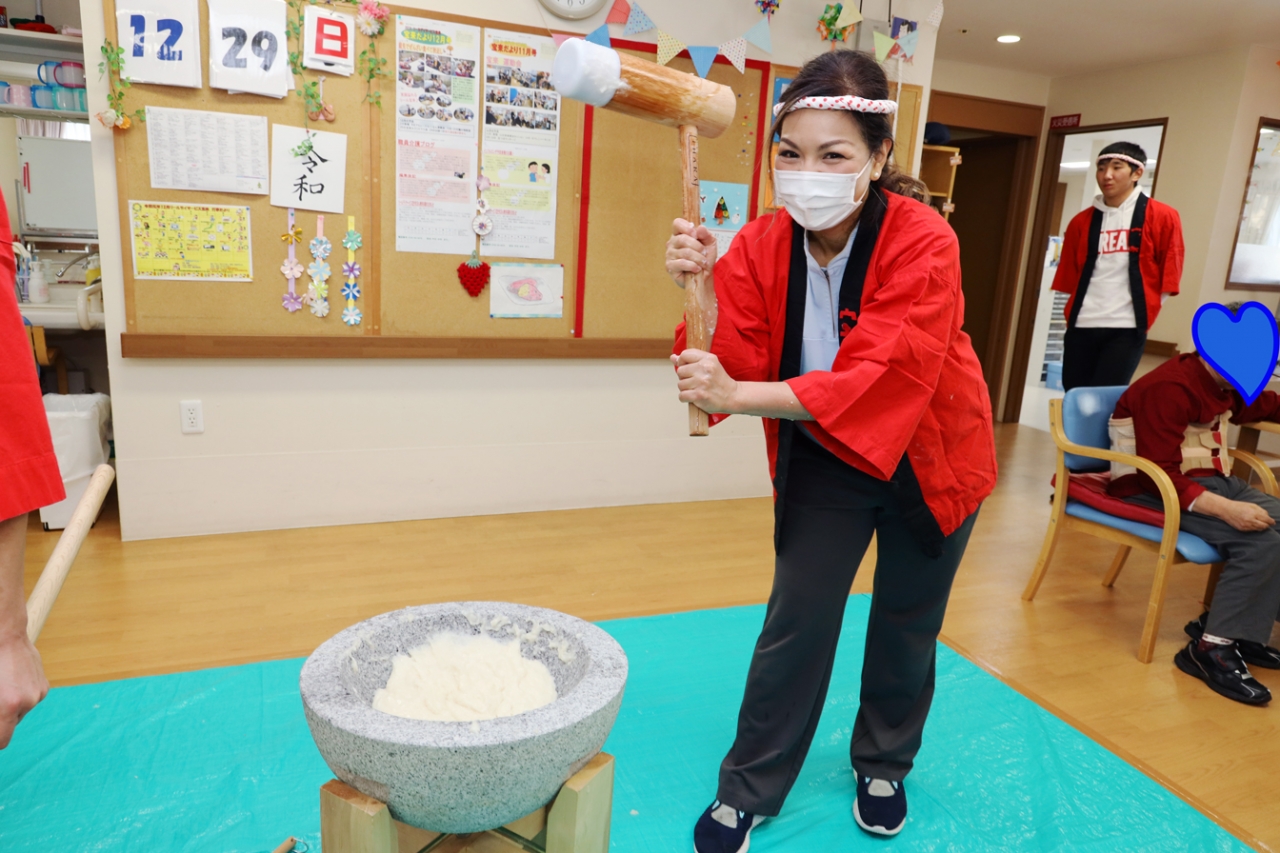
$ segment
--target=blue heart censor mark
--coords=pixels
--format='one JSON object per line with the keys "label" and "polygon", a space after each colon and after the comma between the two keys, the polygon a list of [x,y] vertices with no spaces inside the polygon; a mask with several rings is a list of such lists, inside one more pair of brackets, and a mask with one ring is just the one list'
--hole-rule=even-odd
{"label": "blue heart censor mark", "polygon": [[1198,309],[1192,324],[1193,339],[1200,355],[1239,392],[1248,404],[1252,404],[1270,381],[1280,356],[1280,333],[1276,319],[1267,307],[1257,302],[1247,302],[1234,315],[1225,305],[1209,302]]}

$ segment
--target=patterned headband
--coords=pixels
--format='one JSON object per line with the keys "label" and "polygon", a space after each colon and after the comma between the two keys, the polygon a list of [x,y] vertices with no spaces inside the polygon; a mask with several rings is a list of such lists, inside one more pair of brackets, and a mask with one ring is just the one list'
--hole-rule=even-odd
{"label": "patterned headband", "polygon": [[1145,169],[1146,164],[1138,159],[1119,153],[1108,153],[1099,155],[1098,164],[1101,165],[1105,160],[1114,159],[1118,159],[1131,164],[1136,167]]}
{"label": "patterned headband", "polygon": [[[786,112],[803,109],[836,110],[883,114],[896,113],[898,106],[896,102],[888,100],[871,100],[856,96],[837,96],[835,97],[809,97],[797,99]],[[781,114],[785,104],[781,103],[774,107],[774,117]]]}

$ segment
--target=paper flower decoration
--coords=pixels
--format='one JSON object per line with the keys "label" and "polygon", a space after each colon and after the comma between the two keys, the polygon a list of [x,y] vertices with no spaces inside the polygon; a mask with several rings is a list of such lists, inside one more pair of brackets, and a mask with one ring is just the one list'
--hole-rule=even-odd
{"label": "paper flower decoration", "polygon": [[325,260],[330,254],[332,249],[332,245],[328,238],[319,236],[312,239],[309,244],[309,249],[312,256],[319,260]]}
{"label": "paper flower decoration", "polygon": [[298,279],[304,274],[304,267],[297,261],[293,259],[286,259],[282,264],[280,268],[281,273],[288,279]]}
{"label": "paper flower decoration", "polygon": [[352,326],[360,324],[362,319],[362,314],[360,310],[352,305],[344,309],[341,316],[342,321],[348,325]]}
{"label": "paper flower decoration", "polygon": [[317,259],[308,266],[307,271],[311,278],[318,280],[324,280],[330,277],[331,273],[330,265],[326,261]]}
{"label": "paper flower decoration", "polygon": [[291,313],[295,312],[301,309],[303,302],[302,297],[293,292],[286,292],[282,298],[283,307]]}
{"label": "paper flower decoration", "polygon": [[846,40],[855,25],[851,25],[841,28],[837,26],[843,4],[826,4],[824,12],[819,19],[817,31],[823,40],[833,42]]}
{"label": "paper flower decoration", "polygon": [[780,0],[754,0],[761,13],[767,16],[771,16],[777,11],[780,4]]}
{"label": "paper flower decoration", "polygon": [[374,17],[362,11],[356,15],[356,23],[357,27],[362,34],[368,37],[372,38],[381,34],[383,27]]}
{"label": "paper flower decoration", "polygon": [[344,262],[342,269],[344,278],[349,279],[356,279],[361,275],[362,269],[358,263],[354,262]]}
{"label": "paper flower decoration", "polygon": [[296,226],[281,236],[281,240],[286,244],[293,244],[300,243],[303,238],[302,229],[300,226]]}
{"label": "paper flower decoration", "polygon": [[329,302],[324,299],[318,299],[313,301],[310,307],[312,314],[318,318],[322,318],[328,315],[330,308]]}
{"label": "paper flower decoration", "polygon": [[362,0],[359,4],[359,12],[368,15],[375,20],[382,22],[386,21],[389,16],[389,9],[375,0]]}
{"label": "paper flower decoration", "polygon": [[359,285],[353,281],[346,283],[342,289],[342,295],[345,300],[358,300],[361,296],[361,291]]}
{"label": "paper flower decoration", "polygon": [[353,251],[362,247],[362,235],[358,232],[354,230],[348,230],[342,242],[343,246],[348,249]]}
{"label": "paper flower decoration", "polygon": [[308,287],[307,292],[299,297],[300,300],[303,305],[312,305],[318,298],[313,287]]}
{"label": "paper flower decoration", "polygon": [[321,280],[314,280],[309,286],[309,291],[313,292],[318,298],[323,299],[327,298],[329,285],[326,282]]}

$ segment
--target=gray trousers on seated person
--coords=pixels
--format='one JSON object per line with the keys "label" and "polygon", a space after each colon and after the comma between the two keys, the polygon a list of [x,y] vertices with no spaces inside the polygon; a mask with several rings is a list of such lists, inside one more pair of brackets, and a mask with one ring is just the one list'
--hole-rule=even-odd
{"label": "gray trousers on seated person", "polygon": [[[1194,511],[1183,511],[1179,529],[1199,537],[1215,547],[1226,557],[1226,563],[1214,593],[1206,630],[1209,634],[1228,639],[1269,643],[1273,625],[1280,613],[1280,526],[1261,531],[1241,532],[1220,519]],[[1205,489],[1226,499],[1254,503],[1262,507],[1280,524],[1280,501],[1250,486],[1241,478],[1215,475],[1195,478]],[[1144,493],[1126,500],[1163,511],[1162,501]]]}

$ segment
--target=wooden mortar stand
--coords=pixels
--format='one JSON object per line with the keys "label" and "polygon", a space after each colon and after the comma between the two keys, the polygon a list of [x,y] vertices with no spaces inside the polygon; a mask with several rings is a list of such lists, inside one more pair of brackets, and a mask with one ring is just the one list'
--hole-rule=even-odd
{"label": "wooden mortar stand", "polygon": [[320,788],[321,842],[324,853],[608,853],[615,762],[613,756],[600,752],[566,783],[550,804],[504,827],[480,833],[453,835],[415,828],[393,819],[386,804],[363,794],[335,778]]}

